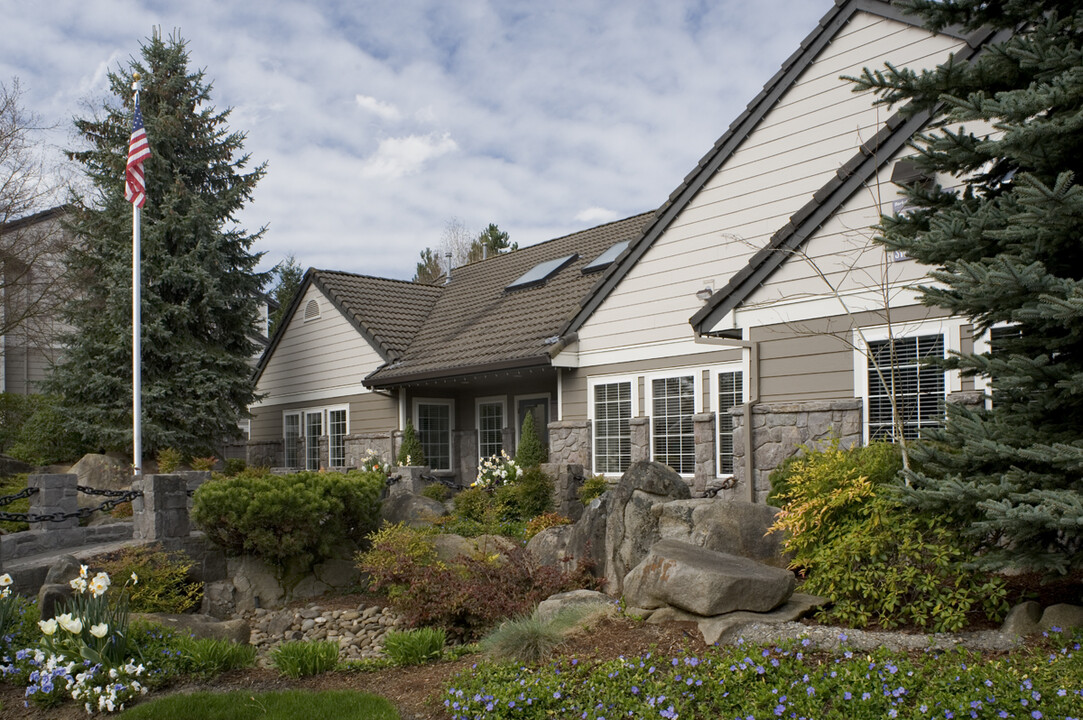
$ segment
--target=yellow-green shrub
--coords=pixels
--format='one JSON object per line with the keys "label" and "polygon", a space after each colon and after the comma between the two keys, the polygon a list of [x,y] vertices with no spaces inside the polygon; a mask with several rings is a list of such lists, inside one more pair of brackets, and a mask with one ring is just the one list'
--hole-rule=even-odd
{"label": "yellow-green shrub", "polygon": [[785,548],[793,554],[792,566],[805,574],[804,591],[827,596],[834,603],[820,613],[822,618],[861,627],[873,622],[885,627],[910,624],[939,631],[957,630],[966,624],[968,614],[979,611],[992,618],[1006,610],[1004,586],[999,579],[974,572],[965,566],[971,555],[963,540],[948,530],[942,519],[917,513],[900,505],[895,494],[899,461],[894,447],[881,445],[843,450],[835,442],[821,451],[811,451],[789,464],[784,490],[778,495],[782,510],[772,530],[786,532]]}
{"label": "yellow-green shrub", "polygon": [[168,552],[158,545],[128,547],[93,559],[94,566],[106,572],[119,582],[128,580],[134,572],[139,581],[129,583],[126,589],[130,611],[146,613],[156,612],[173,613],[186,613],[201,602],[203,583],[189,580],[189,572],[194,564],[184,552]]}

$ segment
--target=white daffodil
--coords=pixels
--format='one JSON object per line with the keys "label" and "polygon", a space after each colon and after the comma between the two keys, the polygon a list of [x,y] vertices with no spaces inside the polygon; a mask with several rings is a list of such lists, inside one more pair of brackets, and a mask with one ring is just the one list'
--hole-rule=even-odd
{"label": "white daffodil", "polygon": [[88,566],[86,565],[81,565],[80,570],[80,577],[84,579],[88,577]]}
{"label": "white daffodil", "polygon": [[0,587],[7,587],[13,584],[13,580],[9,573],[5,573],[2,575],[0,575]]}
{"label": "white daffodil", "polygon": [[10,588],[4,587],[0,592],[0,599],[8,598],[10,596],[11,592]]}
{"label": "white daffodil", "polygon": [[72,589],[81,594],[85,592],[87,588],[87,581],[82,577],[78,577],[70,580],[70,585]]}
{"label": "white daffodil", "polygon": [[56,619],[50,619],[48,620],[43,620],[39,621],[39,627],[44,634],[51,637],[57,630],[57,623]]}
{"label": "white daffodil", "polygon": [[107,634],[108,630],[108,625],[105,623],[101,623],[96,625],[92,625],[89,629],[91,635],[97,638],[103,638]]}
{"label": "white daffodil", "polygon": [[81,633],[83,626],[81,619],[73,617],[69,612],[61,615],[57,616],[56,620],[63,629],[70,633],[75,634]]}

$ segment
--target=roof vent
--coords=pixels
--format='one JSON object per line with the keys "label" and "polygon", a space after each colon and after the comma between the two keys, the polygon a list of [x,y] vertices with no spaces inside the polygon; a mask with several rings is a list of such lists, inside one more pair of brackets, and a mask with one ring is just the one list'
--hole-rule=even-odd
{"label": "roof vent", "polygon": [[304,321],[306,322],[320,318],[320,307],[318,302],[315,298],[308,301],[305,307],[304,316]]}

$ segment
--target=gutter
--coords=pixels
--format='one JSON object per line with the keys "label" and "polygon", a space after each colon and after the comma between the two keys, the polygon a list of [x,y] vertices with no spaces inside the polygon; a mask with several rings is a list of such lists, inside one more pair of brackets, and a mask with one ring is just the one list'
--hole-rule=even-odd
{"label": "gutter", "polygon": [[745,469],[747,492],[747,502],[755,503],[754,478],[754,461],[752,435],[752,408],[759,400],[759,354],[758,341],[750,341],[707,335],[696,332],[693,342],[700,344],[744,349],[749,351],[749,384],[747,399],[742,408],[745,431],[744,435]]}

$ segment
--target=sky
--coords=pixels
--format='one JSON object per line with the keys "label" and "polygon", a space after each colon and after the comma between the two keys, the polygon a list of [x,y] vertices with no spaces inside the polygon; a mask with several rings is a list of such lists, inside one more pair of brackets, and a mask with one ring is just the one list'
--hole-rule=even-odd
{"label": "sky", "polygon": [[292,253],[301,265],[410,280],[422,248],[437,246],[448,222],[456,220],[474,232],[494,222],[522,247],[659,207],[831,7],[832,0],[311,0],[50,0],[0,0],[5,29],[0,51],[0,82],[20,81],[23,108],[54,128],[40,137],[56,159],[77,143],[71,121],[117,99],[109,95],[106,74],[128,64],[156,27],[187,40],[191,67],[205,70],[217,109],[232,108],[229,129],[248,133],[245,148],[255,162],[267,161],[267,173],[237,221],[250,231],[267,226],[253,250],[265,253],[261,266],[265,270]]}

